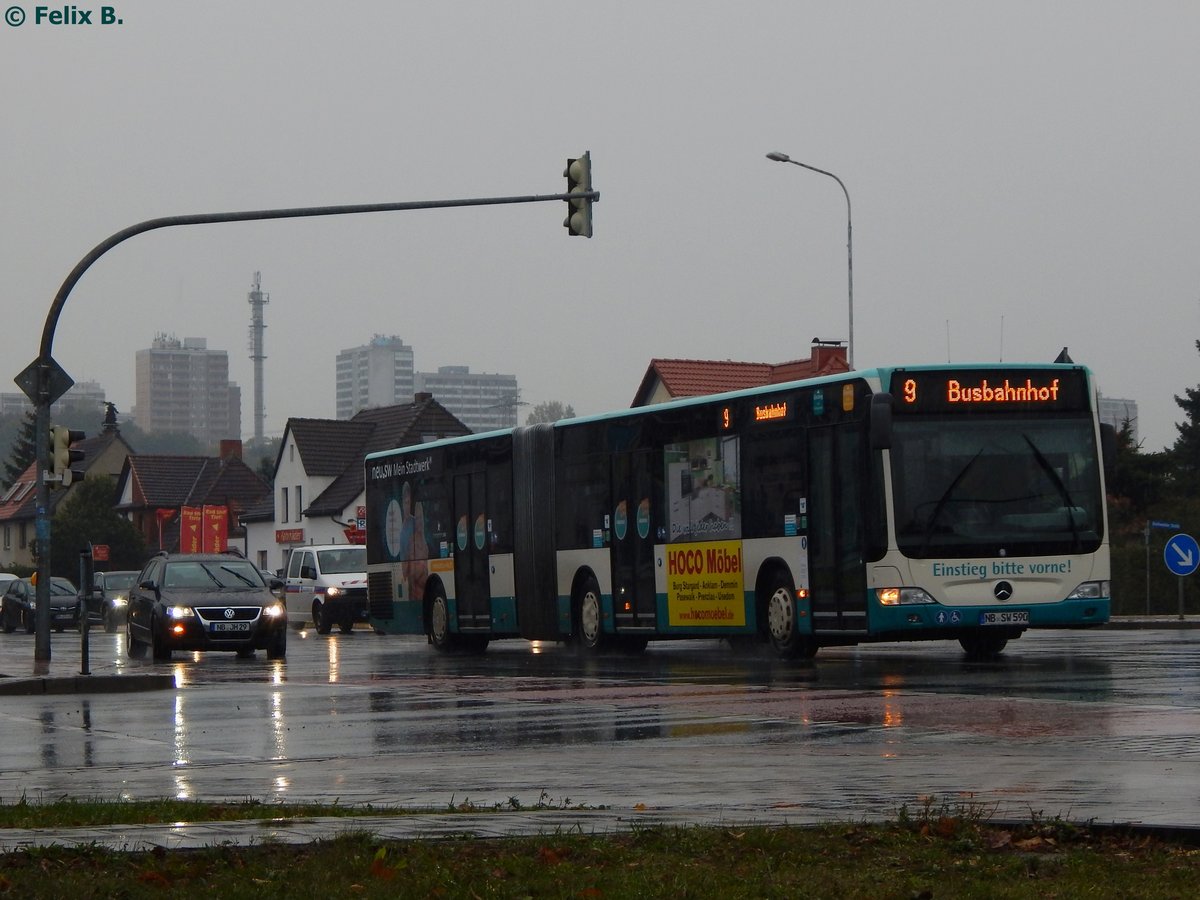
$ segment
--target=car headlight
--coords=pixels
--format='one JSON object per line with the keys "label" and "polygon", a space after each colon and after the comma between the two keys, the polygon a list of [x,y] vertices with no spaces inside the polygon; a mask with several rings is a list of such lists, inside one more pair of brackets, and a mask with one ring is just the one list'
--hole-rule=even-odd
{"label": "car headlight", "polygon": [[283,604],[279,603],[275,603],[267,606],[263,607],[263,616],[269,618],[278,618],[285,615],[285,608]]}
{"label": "car headlight", "polygon": [[127,605],[127,598],[123,596],[118,595],[113,597],[111,602],[114,607],[123,607]]}
{"label": "car headlight", "polygon": [[915,587],[886,587],[876,589],[876,593],[879,603],[884,606],[919,605],[935,604],[937,601],[923,589]]}
{"label": "car headlight", "polygon": [[171,606],[167,608],[166,613],[169,618],[177,619],[190,618],[195,616],[195,610],[189,606]]}
{"label": "car headlight", "polygon": [[343,591],[340,587],[332,586],[326,589],[326,596],[329,598],[333,598],[341,595]]}
{"label": "car headlight", "polygon": [[1092,581],[1081,583],[1065,598],[1070,600],[1089,599],[1099,599],[1106,598],[1111,596],[1111,584],[1107,581]]}

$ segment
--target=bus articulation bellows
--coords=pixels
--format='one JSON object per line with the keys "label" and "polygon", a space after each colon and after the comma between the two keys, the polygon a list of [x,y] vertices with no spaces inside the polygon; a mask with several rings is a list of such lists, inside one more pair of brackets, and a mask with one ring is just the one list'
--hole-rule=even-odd
{"label": "bus articulation bellows", "polygon": [[434,442],[371,454],[365,464],[370,622],[379,632],[425,634],[437,649],[481,650],[500,637],[574,642],[586,650],[645,648],[648,640],[701,637],[768,642],[783,657],[810,657],[822,646],[898,640],[956,639],[970,656],[993,655],[1028,628],[1073,628],[1104,624],[1111,613],[1104,463],[1116,452],[1112,429],[1098,422],[1091,374],[1076,365],[969,365],[880,368]]}

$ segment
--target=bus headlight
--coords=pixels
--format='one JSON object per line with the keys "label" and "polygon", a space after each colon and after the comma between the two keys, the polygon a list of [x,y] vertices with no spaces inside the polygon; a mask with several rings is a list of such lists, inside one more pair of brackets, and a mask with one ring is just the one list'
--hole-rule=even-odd
{"label": "bus headlight", "polygon": [[1101,599],[1111,597],[1111,585],[1109,581],[1093,581],[1081,583],[1067,596],[1067,600],[1096,599]]}
{"label": "bus headlight", "polygon": [[934,604],[938,602],[924,590],[916,587],[888,587],[876,589],[877,598],[880,604],[884,606],[915,605],[923,605]]}

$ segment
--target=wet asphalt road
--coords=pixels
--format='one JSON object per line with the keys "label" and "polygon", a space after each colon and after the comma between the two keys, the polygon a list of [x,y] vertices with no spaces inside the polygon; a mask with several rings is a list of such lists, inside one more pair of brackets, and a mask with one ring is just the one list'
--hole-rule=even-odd
{"label": "wet asphalt road", "polygon": [[[814,663],[792,664],[734,654],[717,641],[653,645],[643,656],[582,659],[557,644],[534,650],[524,642],[495,643],[481,658],[441,656],[420,640],[378,636],[362,629],[350,635],[291,634],[286,662],[187,653],[161,664],[125,660],[120,636],[91,633],[91,670],[94,676],[171,672],[176,688],[143,692],[0,697],[0,801],[94,798],[310,801],[413,807],[576,806],[658,810],[685,821],[690,813],[801,822],[888,818],[926,804],[975,804],[997,818],[1038,817],[1200,827],[1200,630],[1114,630],[1026,634],[997,662],[967,663],[955,643],[935,643],[822,650]],[[33,637],[0,634],[0,674],[23,677],[33,672]],[[79,636],[54,634],[49,675],[75,675],[80,670]]]}

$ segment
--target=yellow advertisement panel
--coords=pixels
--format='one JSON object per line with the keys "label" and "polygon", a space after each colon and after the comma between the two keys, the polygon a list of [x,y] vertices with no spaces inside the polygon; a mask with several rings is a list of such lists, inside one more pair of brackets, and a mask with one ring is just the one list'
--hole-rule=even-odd
{"label": "yellow advertisement panel", "polygon": [[682,627],[728,627],[745,626],[744,574],[741,541],[716,541],[667,545],[666,551],[668,625]]}

